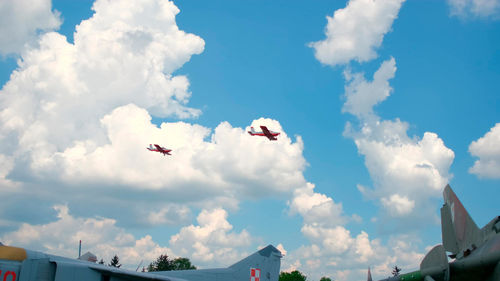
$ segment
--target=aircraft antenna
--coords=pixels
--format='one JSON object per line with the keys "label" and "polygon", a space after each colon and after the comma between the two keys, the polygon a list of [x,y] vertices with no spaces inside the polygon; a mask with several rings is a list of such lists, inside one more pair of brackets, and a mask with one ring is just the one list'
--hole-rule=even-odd
{"label": "aircraft antenna", "polygon": [[137,268],[136,269],[136,273],[141,265],[142,265],[143,261],[144,260],[141,260]]}

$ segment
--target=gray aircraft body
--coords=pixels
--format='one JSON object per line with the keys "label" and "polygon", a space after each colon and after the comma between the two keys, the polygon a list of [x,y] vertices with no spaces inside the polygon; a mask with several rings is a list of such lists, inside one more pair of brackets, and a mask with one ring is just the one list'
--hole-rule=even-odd
{"label": "gray aircraft body", "polygon": [[270,245],[226,268],[173,271],[145,272],[138,272],[97,264],[91,262],[67,258],[19,248],[6,246],[0,246],[0,281],[128,281],[132,280],[143,281],[151,280],[168,281],[279,281],[281,252],[271,245]]}
{"label": "gray aircraft body", "polygon": [[[496,217],[483,227],[479,229],[449,185],[447,185],[443,191],[444,199],[444,204],[441,210],[442,244],[436,246],[425,256],[420,265],[420,270],[385,279],[382,281],[415,281],[419,280],[430,281],[462,281],[469,280],[492,281],[500,281],[500,216]],[[450,253],[449,256],[453,261],[449,262],[446,252]],[[368,276],[368,280],[371,281],[371,275],[369,270]]]}

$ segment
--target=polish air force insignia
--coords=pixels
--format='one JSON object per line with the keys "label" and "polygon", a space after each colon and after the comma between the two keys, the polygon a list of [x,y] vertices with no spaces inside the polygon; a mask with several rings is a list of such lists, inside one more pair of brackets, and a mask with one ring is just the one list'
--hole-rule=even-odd
{"label": "polish air force insignia", "polygon": [[257,268],[250,268],[250,281],[260,281],[260,276],[261,270]]}

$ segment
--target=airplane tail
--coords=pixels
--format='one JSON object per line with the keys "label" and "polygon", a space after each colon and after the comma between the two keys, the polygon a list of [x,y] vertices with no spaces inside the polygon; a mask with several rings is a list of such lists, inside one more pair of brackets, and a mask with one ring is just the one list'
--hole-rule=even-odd
{"label": "airplane tail", "polygon": [[481,240],[481,232],[449,185],[447,185],[443,191],[444,201],[445,202],[441,210],[442,235],[443,245],[446,250],[447,251],[452,253],[451,257],[461,258],[470,254],[474,249],[478,247]]}
{"label": "airplane tail", "polygon": [[371,274],[370,268],[368,266],[368,270],[367,281],[373,281]]}
{"label": "airplane tail", "polygon": [[268,246],[232,265],[228,268],[234,270],[234,280],[243,281],[278,281],[280,272],[280,260],[282,256],[281,252],[272,245],[268,245]]}
{"label": "airplane tail", "polygon": [[254,129],[254,127],[250,127],[249,135],[250,134],[251,135],[256,133]]}

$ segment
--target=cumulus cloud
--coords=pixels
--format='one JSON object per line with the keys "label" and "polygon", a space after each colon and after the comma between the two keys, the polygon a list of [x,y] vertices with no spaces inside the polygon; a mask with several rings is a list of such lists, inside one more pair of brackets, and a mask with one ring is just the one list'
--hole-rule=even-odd
{"label": "cumulus cloud", "polygon": [[385,100],[389,96],[392,91],[392,89],[389,84],[389,80],[395,77],[396,66],[395,59],[391,58],[383,63],[374,75],[373,81],[366,81],[362,73],[356,73],[352,74],[349,70],[344,71],[345,80],[349,81],[345,88],[345,95],[346,101],[343,106],[342,112],[347,112],[354,115],[360,119],[365,120],[376,118],[376,116],[373,111],[373,107]]}
{"label": "cumulus cloud", "polygon": [[372,273],[374,277],[385,277],[395,263],[407,269],[416,269],[423,256],[418,249],[419,243],[409,243],[405,241],[419,241],[418,237],[400,236],[392,236],[384,246],[379,239],[370,239],[369,235],[363,231],[356,235],[352,235],[350,231],[341,226],[334,227],[310,226],[303,227],[302,232],[310,240],[311,244],[288,253],[287,257],[283,261],[283,269],[289,271],[298,269],[302,272],[306,272],[308,279],[318,280],[323,276],[328,276],[336,280],[364,280],[366,276],[366,270],[368,266],[372,266]]}
{"label": "cumulus cloud", "polygon": [[154,261],[160,254],[171,253],[170,249],[160,246],[148,235],[136,240],[132,234],[128,233],[122,228],[118,227],[114,219],[100,217],[94,218],[83,218],[75,217],[69,213],[69,208],[65,205],[57,205],[53,207],[57,213],[57,220],[46,224],[34,225],[24,223],[18,230],[5,234],[0,237],[4,244],[22,247],[33,250],[37,250],[67,257],[77,257],[77,248],[79,239],[83,241],[83,251],[90,251],[97,255],[98,259],[102,259],[109,261],[116,253],[120,258],[121,263],[127,266],[135,266],[139,263],[141,259]]}
{"label": "cumulus cloud", "polygon": [[[24,52],[18,66],[0,92],[0,138],[0,181],[9,185],[9,189],[0,189],[2,195],[10,199],[0,207],[5,217],[4,226],[16,222],[19,229],[1,238],[11,242],[19,240],[29,247],[42,240],[49,232],[69,228],[77,224],[87,225],[77,234],[70,234],[67,240],[83,234],[98,255],[114,255],[119,249],[125,263],[141,254],[135,248],[147,249],[156,256],[168,249],[204,264],[219,261],[234,261],[243,256],[253,239],[246,231],[235,232],[227,220],[227,209],[234,210],[241,200],[275,197],[290,199],[296,212],[307,217],[307,222],[327,217],[331,224],[342,223],[341,206],[325,195],[313,192],[314,186],[306,182],[303,175],[306,164],[301,136],[292,141],[278,121],[264,118],[254,120],[248,127],[265,125],[272,130],[281,132],[277,142],[249,135],[246,128],[235,127],[223,121],[214,129],[187,122],[167,122],[157,125],[152,123],[152,117],[196,118],[202,112],[187,105],[191,94],[186,76],[172,74],[194,55],[203,52],[204,41],[198,36],[179,30],[174,19],[179,10],[172,2],[159,0],[117,1],[97,1],[93,4],[94,15],[77,26],[72,44],[61,34],[50,32],[40,36],[39,43]],[[194,208],[204,209],[197,218],[198,224],[185,227],[172,237],[169,248],[160,247],[149,235],[137,240],[117,225],[151,226],[185,224]],[[65,240],[58,245],[55,238],[43,249],[71,257],[69,250],[75,241]],[[173,149],[171,157],[151,152],[146,148],[151,142]],[[47,204],[58,204],[59,221],[46,223]],[[19,205],[27,200],[38,202],[18,213]],[[36,218],[29,214],[44,214]],[[102,245],[112,245],[108,248],[98,248]],[[75,215],[69,215],[69,206]],[[119,239],[110,233],[119,233]]]}
{"label": "cumulus cloud", "polygon": [[469,146],[469,150],[470,154],[474,156],[479,158],[469,170],[469,172],[475,174],[480,177],[497,179],[500,178],[500,145],[499,147],[500,139],[500,123],[498,123],[492,128],[482,137],[477,140],[472,142]]}
{"label": "cumulus cloud", "polygon": [[409,124],[398,120],[383,120],[373,112],[373,106],[387,98],[392,91],[388,80],[394,77],[396,69],[394,58],[384,62],[376,72],[372,81],[367,81],[362,74],[346,74],[346,101],[343,110],[356,116],[359,121],[359,130],[349,123],[346,127],[345,135],[353,139],[358,149],[359,153],[365,157],[365,164],[374,183],[374,189],[361,187],[360,191],[369,198],[378,199],[389,215],[393,217],[421,217],[432,216],[432,212],[414,211],[425,209],[432,210],[432,208],[423,208],[431,198],[440,196],[440,192],[452,177],[448,172],[454,158],[454,152],[446,147],[437,134],[430,132],[425,132],[422,138],[408,136],[407,132]]}
{"label": "cumulus cloud", "polygon": [[[130,155],[127,163],[134,162],[133,156],[143,155],[144,159],[151,156],[140,153],[153,137],[128,151],[110,147],[110,136],[133,138],[143,129],[135,126],[140,118],[128,118],[128,128],[109,116],[114,110],[129,104],[143,110],[150,120],[150,114],[160,117],[169,116],[183,118],[199,116],[200,110],[186,106],[190,97],[189,82],[186,76],[172,74],[194,55],[203,52],[205,42],[198,36],[179,30],[175,21],[179,10],[172,2],[164,0],[112,1],[98,1],[93,4],[94,16],[78,24],[74,36],[74,43],[69,43],[63,35],[52,31],[39,36],[38,44],[32,45],[23,52],[17,68],[0,91],[0,158],[4,160],[0,166],[0,181],[9,189],[0,189],[1,193],[17,190],[37,200],[48,200],[53,203],[77,203],[84,199],[97,205],[102,204],[120,205],[110,194],[120,185],[128,185],[145,181],[146,169],[153,170],[157,167],[141,166],[142,171],[131,171],[132,167],[124,170],[131,173],[123,179],[115,182],[113,176],[121,176],[114,151]],[[133,194],[144,203],[154,201],[154,195]],[[145,213],[151,223],[166,222],[162,217],[149,216],[147,207]],[[26,1],[7,2],[0,5],[4,7],[17,7]],[[32,8],[45,7],[50,11],[50,3],[37,1]],[[167,204],[154,202],[151,207],[165,210]],[[96,176],[96,180],[83,179],[84,175]],[[97,192],[93,196],[87,195],[94,188]],[[83,164],[96,167],[75,167]],[[68,190],[74,191],[67,200]],[[201,128],[201,135],[208,129]],[[111,159],[102,160],[105,155]]]}
{"label": "cumulus cloud", "polygon": [[393,216],[403,216],[408,214],[412,212],[415,205],[415,201],[414,200],[410,200],[409,198],[405,196],[401,196],[397,194],[393,194],[388,198],[381,198],[381,202],[384,207],[389,210],[390,214]]}
{"label": "cumulus cloud", "polygon": [[450,7],[450,15],[455,16],[464,17],[462,18],[468,17],[491,18],[498,19],[500,15],[500,0],[447,0]]}
{"label": "cumulus cloud", "polygon": [[360,62],[368,61],[377,57],[376,49],[381,45],[384,35],[389,32],[394,21],[397,17],[402,4],[405,0],[350,0],[345,8],[335,11],[333,17],[327,16],[328,23],[325,29],[326,40],[311,43],[310,46],[315,49],[315,57],[324,64],[333,65],[346,64],[353,60]]}
{"label": "cumulus cloud", "polygon": [[0,55],[15,54],[19,54],[24,50],[27,45],[32,45],[36,42],[37,36],[41,33],[58,29],[62,22],[59,12],[52,9],[51,0],[5,0],[0,3]]}
{"label": "cumulus cloud", "polygon": [[[83,202],[93,202],[96,211],[84,215],[92,215],[109,206],[118,210],[125,205],[130,207],[114,214],[149,224],[177,223],[188,219],[190,211],[173,203],[207,208],[221,206],[236,208],[240,198],[260,198],[272,196],[290,196],[294,190],[306,184],[302,173],[307,163],[302,156],[303,144],[299,136],[294,143],[284,132],[278,121],[263,118],[253,121],[252,126],[266,125],[281,134],[276,142],[248,135],[245,128],[237,128],[224,121],[214,130],[199,125],[182,122],[163,123],[158,127],[151,122],[152,116],[186,118],[199,116],[200,110],[186,106],[191,94],[186,76],[172,74],[194,55],[203,52],[205,42],[198,36],[179,30],[175,21],[179,10],[172,2],[163,0],[98,1],[93,4],[94,15],[77,26],[72,45],[60,34],[51,32],[41,35],[38,46],[33,46],[23,54],[18,66],[0,92],[0,160],[0,182],[10,188],[0,190],[2,194],[17,190],[33,196],[35,200],[48,200],[53,203],[69,203],[79,215],[85,208],[77,208]],[[148,151],[144,148],[152,142],[173,149],[173,156],[165,157]]]}
{"label": "cumulus cloud", "polygon": [[243,230],[239,233],[232,231],[233,227],[227,220],[228,213],[223,209],[218,208],[211,210],[204,210],[198,215],[197,219],[198,225],[191,225],[181,228],[178,234],[173,235],[170,240],[170,245],[174,252],[182,256],[188,256],[203,265],[217,263],[215,264],[234,263],[248,254],[243,251],[251,245],[253,239],[247,231]]}
{"label": "cumulus cloud", "polygon": [[314,184],[308,183],[303,187],[295,190],[293,198],[289,204],[291,214],[299,214],[303,217],[305,225],[314,224],[318,222],[322,222],[322,224],[330,226],[343,225],[348,219],[344,216],[341,203],[335,203],[332,198],[329,197],[324,194],[314,192]]}
{"label": "cumulus cloud", "polygon": [[34,225],[25,223],[17,230],[0,236],[1,241],[6,244],[68,257],[76,257],[78,241],[82,239],[83,251],[89,251],[97,255],[98,259],[103,259],[109,262],[115,254],[119,256],[121,262],[125,267],[134,268],[142,260],[147,264],[162,254],[167,254],[171,257],[187,257],[198,266],[227,266],[229,262],[236,262],[247,254],[244,250],[251,244],[254,239],[245,229],[238,233],[232,230],[232,226],[227,220],[228,213],[224,209],[202,210],[197,218],[198,224],[184,227],[176,234],[172,235],[168,247],[161,246],[148,234],[138,240],[124,229],[116,225],[116,220],[102,217],[90,218],[76,217],[69,213],[69,208],[65,205],[56,205],[57,219],[46,224]]}
{"label": "cumulus cloud", "polygon": [[[288,253],[282,264],[283,271],[292,271],[297,269],[307,274],[308,279],[317,280],[324,276],[329,276],[336,280],[357,280],[366,278],[366,266],[375,266],[374,274],[382,276],[389,272],[394,264],[403,265],[407,269],[416,267],[423,256],[418,249],[418,243],[414,244],[405,243],[404,241],[419,241],[413,237],[406,237],[392,236],[385,245],[378,239],[370,239],[369,235],[364,231],[354,234],[344,226],[351,219],[343,213],[342,204],[334,202],[332,198],[326,195],[315,192],[313,184],[309,183],[304,187],[296,190],[292,199],[289,204],[291,214],[300,214],[304,221],[301,231],[304,236],[310,243]],[[400,201],[397,210],[403,212],[408,209],[403,198],[395,197]]]}
{"label": "cumulus cloud", "polygon": [[[190,213],[188,207],[182,205],[205,207],[225,206],[232,209],[237,208],[238,202],[247,198],[292,197],[293,191],[306,185],[303,174],[306,164],[302,154],[303,146],[300,137],[294,143],[282,129],[278,122],[270,119],[261,119],[253,121],[252,125],[263,124],[281,133],[278,141],[270,142],[266,139],[250,136],[243,128],[235,128],[226,122],[221,123],[213,132],[208,128],[183,122],[163,123],[158,127],[151,123],[151,117],[146,110],[131,104],[116,109],[101,119],[101,124],[109,143],[101,145],[94,139],[78,140],[65,150],[46,155],[45,161],[31,163],[31,180],[39,183],[37,187],[44,186],[44,182],[54,182],[58,184],[36,189],[36,194],[45,194],[44,198],[50,200],[62,200],[74,205],[80,205],[84,202],[91,202],[95,205],[118,210],[127,202],[133,203],[127,209],[115,214],[130,221],[130,216],[142,224],[173,224],[187,220]],[[157,143],[172,149],[172,156],[166,156],[148,151],[145,147],[150,143]],[[126,190],[117,200],[116,195]]]}
{"label": "cumulus cloud", "polygon": [[[18,138],[20,145],[37,149],[37,155],[31,155],[33,161],[42,164],[46,161],[43,157],[56,151],[60,151],[71,145],[73,141],[92,137],[101,143],[105,141],[105,136],[101,133],[99,119],[117,107],[132,103],[144,108],[156,116],[163,117],[168,116],[189,117],[198,116],[201,111],[184,106],[190,97],[189,82],[185,76],[179,75],[175,76],[171,73],[189,60],[192,55],[202,53],[205,42],[199,37],[179,30],[175,22],[175,15],[180,11],[170,1],[143,1],[134,3],[127,1],[97,1],[92,8],[96,11],[92,18],[83,21],[76,29],[74,44],[69,44],[61,34],[51,32],[41,36],[38,47],[30,49],[24,53],[18,67],[12,74],[10,79],[1,91],[1,136]],[[129,38],[133,34],[142,34],[146,39],[139,50],[135,41]]]}
{"label": "cumulus cloud", "polygon": [[[210,135],[210,129],[182,122],[164,123],[158,128],[150,122],[151,118],[145,110],[133,105],[116,108],[110,115],[103,117],[102,122],[108,133],[109,144],[98,146],[90,140],[75,142],[74,146],[54,155],[54,165],[45,168],[60,170],[56,177],[70,185],[75,182],[86,183],[94,183],[120,184],[130,189],[163,193],[162,198],[171,202],[204,202],[209,205],[224,205],[232,207],[244,198],[259,198],[289,194],[306,183],[302,174],[306,164],[302,155],[303,145],[300,138],[294,143],[287,136],[277,121],[266,119],[255,120],[251,125],[265,124],[274,130],[281,131],[279,141],[271,142],[264,138],[252,137],[241,128],[235,128],[226,122],[221,123]],[[147,151],[144,146],[149,142],[164,145],[171,149],[172,156],[167,157]]]}

